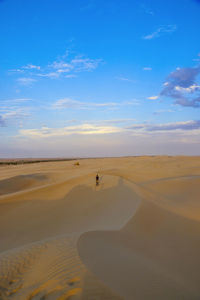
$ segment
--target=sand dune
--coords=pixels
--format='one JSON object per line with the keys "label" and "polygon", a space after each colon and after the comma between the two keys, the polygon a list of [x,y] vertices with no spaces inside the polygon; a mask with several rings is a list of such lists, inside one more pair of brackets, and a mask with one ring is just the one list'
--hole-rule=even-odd
{"label": "sand dune", "polygon": [[[89,300],[98,299],[102,300],[143,299],[199,299],[200,295],[199,281],[200,275],[200,262],[199,258],[200,248],[200,192],[199,188],[200,174],[200,157],[144,157],[130,158],[97,159],[82,160],[79,166],[74,166],[73,161],[1,167],[0,188],[0,299],[76,299]],[[100,172],[100,187],[95,187],[95,173]]]}
{"label": "sand dune", "polygon": [[[67,186],[67,182],[53,186],[54,191],[55,200],[48,200],[49,190],[52,186],[48,187],[35,189],[25,193],[10,196],[8,202],[4,201],[1,203],[0,222],[0,231],[1,241],[0,250],[3,251],[48,238],[66,234],[82,233],[90,230],[103,229],[119,229],[131,217],[139,201],[137,194],[135,197],[136,201],[132,201],[133,195],[133,191],[126,187],[117,177],[105,176],[98,190],[94,190],[94,185],[90,177],[85,178],[85,185],[74,186],[66,195],[59,199],[57,199],[57,194],[65,193],[65,186]],[[109,184],[113,184],[113,187],[109,187]],[[104,188],[104,181],[106,182]]]}
{"label": "sand dune", "polygon": [[[41,174],[29,174],[27,175],[20,175],[16,176],[6,179],[0,181],[0,195],[3,195],[16,192],[21,190],[30,188],[36,186],[40,185],[40,181],[44,181],[46,178],[46,176]],[[42,182],[41,185],[43,184]]]}
{"label": "sand dune", "polygon": [[200,248],[200,223],[174,214],[163,209],[152,203],[144,202],[141,205],[137,213],[121,231],[95,231],[83,234],[80,238],[78,244],[79,253],[82,260],[89,268],[96,275],[112,288],[127,299],[199,299],[200,291],[199,281],[200,275],[200,262],[199,258]]}

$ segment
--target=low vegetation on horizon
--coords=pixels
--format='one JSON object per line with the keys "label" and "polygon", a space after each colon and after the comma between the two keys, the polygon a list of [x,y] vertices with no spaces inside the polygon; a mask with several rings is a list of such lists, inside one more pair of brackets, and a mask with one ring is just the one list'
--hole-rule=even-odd
{"label": "low vegetation on horizon", "polygon": [[37,159],[32,158],[29,158],[25,159],[1,159],[0,162],[0,166],[5,165],[12,165],[27,164],[34,163],[49,162],[66,161],[76,160],[76,158],[46,158],[48,159],[42,158],[35,158]]}

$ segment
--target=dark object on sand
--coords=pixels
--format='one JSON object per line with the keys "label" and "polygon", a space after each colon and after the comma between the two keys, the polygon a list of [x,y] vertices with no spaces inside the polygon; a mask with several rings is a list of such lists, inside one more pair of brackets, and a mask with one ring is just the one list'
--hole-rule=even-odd
{"label": "dark object on sand", "polygon": [[99,185],[99,175],[97,173],[96,178],[96,186]]}

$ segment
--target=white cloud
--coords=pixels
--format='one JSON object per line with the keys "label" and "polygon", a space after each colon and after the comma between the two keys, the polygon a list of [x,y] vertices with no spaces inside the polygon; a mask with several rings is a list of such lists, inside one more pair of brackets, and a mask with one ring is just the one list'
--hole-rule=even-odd
{"label": "white cloud", "polygon": [[60,73],[58,72],[49,72],[51,73],[41,74],[37,74],[37,76],[49,78],[59,78],[60,77]]}
{"label": "white cloud", "polygon": [[135,131],[136,129],[136,131],[155,132],[160,132],[158,131],[165,132],[171,132],[176,131],[187,132],[191,131],[196,130],[200,131],[200,120],[191,120],[187,121],[177,122],[171,123],[153,124],[148,124],[144,123],[140,124],[135,124],[126,128],[127,129]]}
{"label": "white cloud", "polygon": [[148,40],[154,39],[166,34],[172,33],[176,31],[177,30],[177,26],[175,25],[164,25],[166,26],[161,26],[156,30],[150,34],[147,35],[143,37],[143,39]]}
{"label": "white cloud", "polygon": [[151,71],[153,69],[150,67],[144,67],[143,70],[146,71]]}
{"label": "white cloud", "polygon": [[53,104],[53,108],[60,109],[68,108],[75,109],[88,109],[100,107],[112,107],[117,106],[117,103],[111,102],[102,103],[90,102],[83,102],[71,99],[72,98],[65,98],[57,101]]}
{"label": "white cloud", "polygon": [[136,83],[134,82],[136,81],[125,77],[115,77],[119,80],[124,81]]}
{"label": "white cloud", "polygon": [[48,69],[52,71],[50,72],[41,76],[46,77],[57,78],[59,77],[66,73],[70,73],[70,74],[63,76],[66,78],[70,78],[75,77],[77,76],[73,73],[84,72],[88,72],[93,70],[97,68],[102,61],[101,59],[92,59],[85,57],[79,56],[74,57],[76,58],[65,60],[55,61],[51,64],[48,65]]}
{"label": "white cloud", "polygon": [[36,65],[30,64],[28,64],[26,65],[16,69],[13,69],[9,70],[10,72],[23,73],[27,72],[28,71],[37,71],[41,69],[41,67]]}
{"label": "white cloud", "polygon": [[122,132],[122,129],[118,127],[110,126],[104,126],[88,124],[84,124],[80,125],[74,126],[69,126],[61,128],[53,128],[43,127],[40,129],[22,129],[19,131],[21,136],[32,137],[38,137],[40,138],[64,136],[72,135],[76,134],[81,135],[85,135],[106,134],[117,133]]}
{"label": "white cloud", "polygon": [[78,77],[74,74],[68,74],[70,75],[65,75],[65,78],[74,78]]}
{"label": "white cloud", "polygon": [[100,103],[96,102],[83,102],[71,99],[72,98],[63,98],[65,99],[60,99],[55,102],[52,106],[53,109],[78,109],[76,110],[83,109],[88,109],[107,108],[116,108],[121,106],[134,105],[139,105],[139,103],[137,100],[133,100],[120,102],[104,102]]}
{"label": "white cloud", "polygon": [[143,3],[141,4],[140,5],[140,10],[145,13],[149,15],[154,16],[154,11],[148,7]]}
{"label": "white cloud", "polygon": [[158,110],[153,113],[154,115],[158,115],[162,113],[168,113],[177,112],[174,110],[168,109],[164,109],[162,110]]}
{"label": "white cloud", "polygon": [[165,86],[167,86],[171,83],[167,82],[164,82],[163,85]]}
{"label": "white cloud", "polygon": [[41,67],[36,65],[30,64],[27,65],[21,68],[24,69],[31,69],[34,70],[32,69],[39,70],[41,69]]}
{"label": "white cloud", "polygon": [[60,73],[67,73],[71,70],[69,69],[59,69],[55,72]]}
{"label": "white cloud", "polygon": [[102,61],[101,59],[92,59],[79,57],[75,57],[77,58],[71,60],[71,63],[74,68],[76,72],[85,71],[90,71],[96,69],[98,66]]}
{"label": "white cloud", "polygon": [[134,100],[130,100],[121,102],[121,105],[125,105],[123,106],[130,105],[136,106],[140,105],[140,101],[136,99],[132,99]]}
{"label": "white cloud", "polygon": [[23,103],[31,100],[31,98],[16,98],[14,99],[0,100],[1,103],[7,103],[11,105],[14,104]]}
{"label": "white cloud", "polygon": [[76,78],[76,73],[85,72],[89,72],[94,70],[104,61],[101,59],[92,59],[85,56],[80,56],[70,57],[68,52],[60,59],[56,60],[51,63],[47,65],[42,67],[37,65],[28,64],[17,69],[10,70],[10,71],[20,73],[24,73],[24,78],[18,78],[17,81],[24,85],[31,85],[37,79],[29,78],[29,76],[36,77],[34,76],[43,77],[54,79],[62,77],[63,78]]}
{"label": "white cloud", "polygon": [[12,110],[6,113],[4,113],[2,117],[5,119],[15,118],[19,118],[29,116],[29,114],[25,109],[21,108],[20,110],[20,108],[15,110],[12,111]]}
{"label": "white cloud", "polygon": [[54,61],[53,63],[49,65],[49,68],[60,69],[64,69],[62,70],[68,69],[66,70],[73,69],[73,67],[71,63],[67,63],[63,61]]}
{"label": "white cloud", "polygon": [[0,106],[0,116],[1,121],[3,121],[5,126],[9,127],[10,126],[14,126],[16,129],[19,125],[19,122],[28,118],[31,114],[31,108],[29,105],[30,98],[18,98],[14,99],[0,100],[1,105]]}
{"label": "white cloud", "polygon": [[[76,77],[75,73],[82,72],[88,72],[93,70],[97,68],[98,66],[102,61],[101,59],[93,59],[81,57],[75,57],[67,62],[63,60],[61,61],[54,61],[52,64],[48,65],[48,69],[52,71],[51,72],[40,74],[37,75],[39,76],[51,78],[58,78],[62,76],[66,78],[74,78]],[[66,75],[65,74],[65,73],[71,73]]]}
{"label": "white cloud", "polygon": [[23,78],[18,78],[17,81],[18,82],[22,85],[26,86],[30,86],[35,82],[38,80],[32,78],[22,77]]}
{"label": "white cloud", "polygon": [[151,97],[147,97],[147,99],[152,100],[156,100],[160,97],[158,96],[149,96]]}
{"label": "white cloud", "polygon": [[12,69],[8,71],[10,72],[23,73],[26,71],[23,69],[17,68],[19,69]]}
{"label": "white cloud", "polygon": [[123,119],[118,119],[102,120],[88,121],[87,123],[103,124],[105,125],[106,124],[122,124],[126,123],[135,122],[136,120],[137,119],[130,118],[127,118]]}
{"label": "white cloud", "polygon": [[19,126],[19,122],[20,122],[24,119],[30,116],[30,114],[29,109],[22,107],[23,108],[9,107],[2,107],[0,110],[0,123],[7,127],[13,125],[14,125],[15,128]]}
{"label": "white cloud", "polygon": [[200,85],[194,84],[190,85],[192,86],[187,87],[175,86],[175,90],[178,91],[185,93],[190,93],[200,90]]}

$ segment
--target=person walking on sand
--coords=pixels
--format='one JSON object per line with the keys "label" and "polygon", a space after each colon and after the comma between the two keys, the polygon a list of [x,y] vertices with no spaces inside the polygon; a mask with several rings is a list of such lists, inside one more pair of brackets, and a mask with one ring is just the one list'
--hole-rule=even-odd
{"label": "person walking on sand", "polygon": [[96,186],[100,185],[99,184],[99,176],[97,172],[96,179]]}

